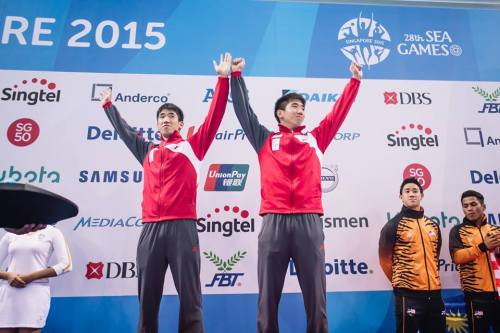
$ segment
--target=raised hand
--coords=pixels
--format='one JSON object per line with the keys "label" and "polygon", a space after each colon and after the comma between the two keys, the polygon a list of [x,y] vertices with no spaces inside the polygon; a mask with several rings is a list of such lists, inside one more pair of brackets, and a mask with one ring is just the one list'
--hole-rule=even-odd
{"label": "raised hand", "polygon": [[231,70],[232,72],[241,71],[242,71],[245,66],[245,59],[243,58],[235,58],[232,63]]}
{"label": "raised hand", "polygon": [[107,88],[109,89],[106,89],[100,93],[100,99],[103,104],[107,103],[108,102],[112,101],[112,92],[111,88]]}
{"label": "raised hand", "polygon": [[363,74],[362,70],[362,66],[354,62],[352,62],[349,69],[350,69],[351,72],[353,77],[355,77],[360,80],[362,79]]}
{"label": "raised hand", "polygon": [[231,65],[232,57],[230,53],[226,52],[223,56],[223,54],[220,55],[220,60],[218,65],[214,59],[213,62],[214,68],[217,74],[222,77],[226,77],[230,75],[231,71]]}

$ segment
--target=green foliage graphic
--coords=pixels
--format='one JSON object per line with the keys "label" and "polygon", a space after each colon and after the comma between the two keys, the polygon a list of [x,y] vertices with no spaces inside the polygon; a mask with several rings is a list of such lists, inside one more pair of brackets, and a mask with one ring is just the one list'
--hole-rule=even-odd
{"label": "green foliage graphic", "polygon": [[203,252],[204,256],[210,261],[217,267],[218,271],[227,272],[231,271],[236,264],[242,259],[244,258],[247,253],[246,251],[239,251],[225,261],[221,259],[221,258],[211,251],[209,252]]}

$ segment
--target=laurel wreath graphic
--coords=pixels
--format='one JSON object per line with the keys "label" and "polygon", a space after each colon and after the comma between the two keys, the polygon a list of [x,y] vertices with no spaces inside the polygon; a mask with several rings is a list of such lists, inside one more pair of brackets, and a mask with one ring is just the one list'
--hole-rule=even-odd
{"label": "laurel wreath graphic", "polygon": [[492,102],[497,101],[498,97],[500,97],[500,87],[490,94],[488,93],[484,90],[478,87],[473,87],[472,89],[484,98],[487,100],[485,101]]}
{"label": "laurel wreath graphic", "polygon": [[219,271],[227,272],[232,270],[235,265],[242,259],[244,258],[247,253],[246,251],[239,251],[225,261],[221,259],[221,258],[211,251],[209,252],[203,252],[204,256],[210,261],[215,264],[215,265]]}

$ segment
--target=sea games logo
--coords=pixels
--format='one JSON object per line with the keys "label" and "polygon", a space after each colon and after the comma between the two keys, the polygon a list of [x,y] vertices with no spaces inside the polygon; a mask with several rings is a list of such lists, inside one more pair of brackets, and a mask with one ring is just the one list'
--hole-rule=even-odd
{"label": "sea games logo", "polygon": [[384,102],[387,105],[432,105],[432,100],[430,97],[430,93],[426,92],[397,92],[392,91],[392,92],[383,92]]}
{"label": "sea games logo", "polygon": [[203,252],[204,256],[211,262],[215,265],[217,269],[220,273],[216,273],[213,278],[211,282],[205,285],[205,287],[228,287],[241,286],[241,282],[237,282],[238,278],[244,275],[244,273],[235,272],[231,272],[236,264],[246,256],[247,252],[245,251],[239,251],[225,261],[211,251],[209,252]]}
{"label": "sea games logo", "polygon": [[404,34],[401,42],[397,46],[397,50],[400,55],[407,56],[425,56],[444,57],[452,55],[453,56],[461,56],[463,52],[461,46],[455,43],[450,33],[445,30],[428,30],[424,32],[409,33]]}
{"label": "sea games logo", "polygon": [[482,147],[489,146],[500,146],[500,138],[496,138],[488,135],[483,135],[483,132],[481,128],[473,127],[466,127],[464,129],[465,141],[467,145],[478,145]]}
{"label": "sea games logo", "polygon": [[484,98],[485,102],[483,106],[482,110],[479,110],[478,113],[490,113],[499,114],[500,112],[500,105],[499,101],[500,95],[500,87],[498,88],[494,91],[490,93],[486,91],[479,87],[473,87],[472,89],[477,93]]}
{"label": "sea games logo", "polygon": [[361,12],[357,18],[354,18],[346,22],[340,29],[338,35],[338,39],[343,44],[341,50],[344,55],[349,59],[361,65],[375,65],[383,61],[389,56],[390,50],[387,45],[391,40],[389,33],[379,22],[375,21],[373,13],[370,18],[363,17]]}
{"label": "sea games logo", "polygon": [[[170,92],[163,95],[146,95],[140,92],[127,93],[119,92],[114,95],[114,102],[127,103],[167,103],[170,96]],[[95,83],[92,85],[91,96],[91,101],[100,101],[100,94],[103,90],[108,89],[113,89],[113,85],[106,83]]]}
{"label": "sea games logo", "polygon": [[427,167],[421,164],[417,163],[412,163],[405,168],[403,172],[403,179],[405,179],[411,177],[416,178],[419,182],[422,187],[423,190],[426,190],[430,186],[432,179],[431,173],[430,172]]}
{"label": "sea games logo", "polygon": [[211,164],[207,173],[207,176],[204,188],[205,191],[243,191],[246,183],[249,168],[249,164]]}
{"label": "sea games logo", "polygon": [[33,143],[38,138],[40,131],[39,125],[33,120],[29,118],[21,118],[11,123],[7,131],[7,137],[10,143],[16,146],[22,147],[27,146]]}
{"label": "sea games logo", "polygon": [[397,130],[393,133],[387,135],[388,145],[390,147],[409,147],[415,151],[425,148],[437,147],[439,146],[438,137],[435,133],[433,136],[433,132],[431,128],[424,128],[424,125],[411,123],[408,125],[402,125],[399,130]]}
{"label": "sea games logo", "polygon": [[251,233],[255,232],[255,219],[251,217],[247,210],[242,210],[237,206],[231,207],[227,205],[222,208],[224,209],[216,208],[213,210],[215,217],[210,213],[206,214],[206,218],[202,217],[197,220],[197,230],[201,233],[220,233],[225,237],[230,237],[235,233]]}
{"label": "sea games logo", "polygon": [[56,90],[57,86],[56,83],[50,82],[46,79],[33,78],[29,80],[25,79],[20,82],[22,83],[15,84],[11,87],[3,88],[0,99],[3,101],[24,102],[29,105],[35,105],[38,103],[48,103],[59,102],[61,97],[61,90]]}

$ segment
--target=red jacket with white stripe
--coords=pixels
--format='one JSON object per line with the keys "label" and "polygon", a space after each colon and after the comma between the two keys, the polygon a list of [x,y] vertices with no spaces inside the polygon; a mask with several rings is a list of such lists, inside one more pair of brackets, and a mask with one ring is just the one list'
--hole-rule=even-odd
{"label": "red jacket with white stripe", "polygon": [[110,102],[103,105],[106,114],[122,140],[144,168],[144,185],[143,190],[142,213],[143,222],[156,222],[179,219],[197,219],[196,206],[196,197],[199,168],[202,161],[216,134],[223,117],[227,102],[229,90],[229,79],[219,77],[212,102],[208,113],[203,123],[195,134],[184,140],[178,130],[158,144],[145,141],[136,131],[125,122],[114,105]]}
{"label": "red jacket with white stripe", "polygon": [[270,132],[267,128],[260,124],[250,105],[246,86],[240,72],[233,72],[231,82],[231,90],[233,105],[238,119],[250,142],[258,154],[261,174],[261,203],[260,214],[273,213],[287,214],[310,213],[323,214],[321,184],[321,166],[324,153],[343,122],[358,92],[360,81],[352,78],[335,104],[332,111],[326,116],[316,128],[308,132],[303,125],[293,130],[279,124],[278,132]]}

